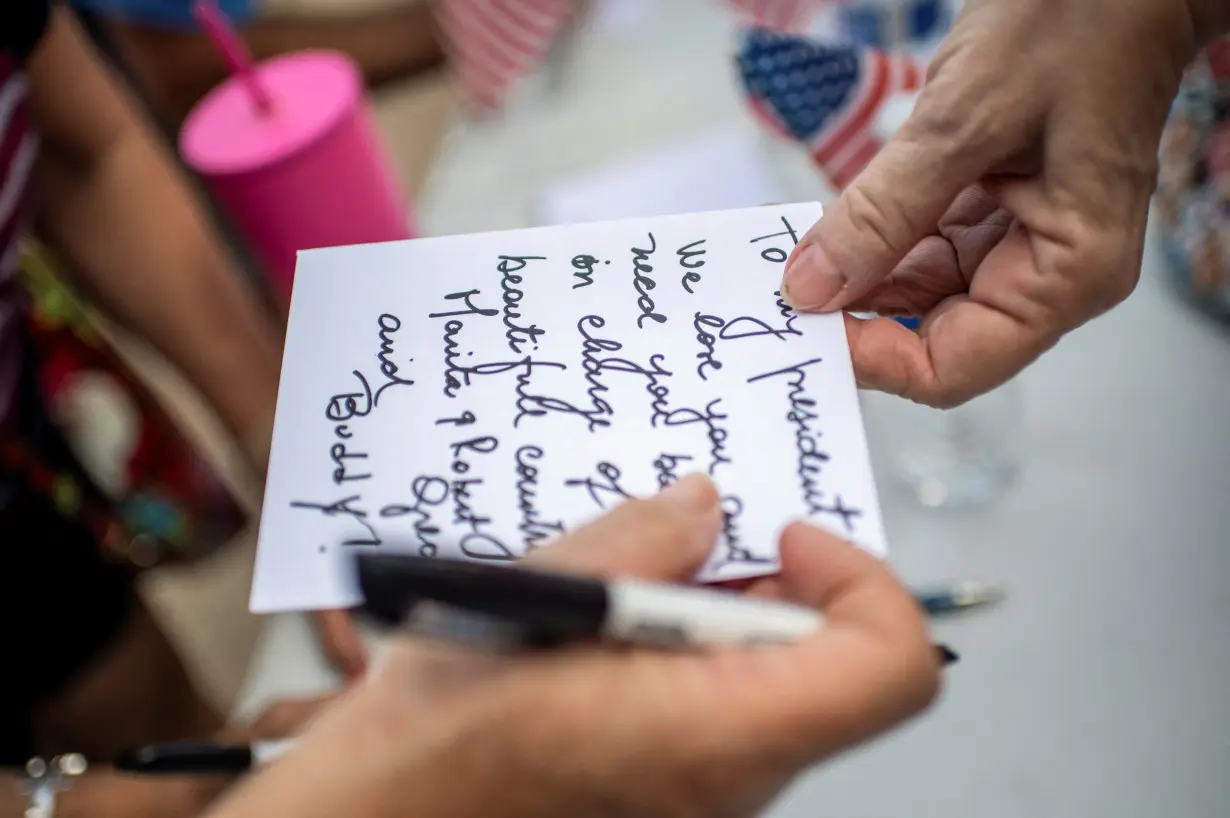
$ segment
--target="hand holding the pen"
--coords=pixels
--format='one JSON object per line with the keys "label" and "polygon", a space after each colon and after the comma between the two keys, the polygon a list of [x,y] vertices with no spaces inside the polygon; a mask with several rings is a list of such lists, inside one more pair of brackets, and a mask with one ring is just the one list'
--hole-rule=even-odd
{"label": "hand holding the pen", "polygon": [[[431,640],[402,638],[373,669],[368,679],[318,720],[292,752],[249,781],[215,815],[221,818],[271,815],[323,816],[494,816],[751,816],[808,766],[885,731],[922,710],[936,696],[939,669],[919,606],[882,563],[820,530],[797,523],[783,534],[781,575],[753,583],[746,593],[784,599],[823,610],[827,623],[814,635],[790,646],[673,652],[586,645],[536,653],[486,654]],[[717,494],[705,477],[686,478],[652,500],[630,502],[527,558],[541,567],[589,575],[628,575],[669,582],[686,582],[705,560],[723,524]]]}

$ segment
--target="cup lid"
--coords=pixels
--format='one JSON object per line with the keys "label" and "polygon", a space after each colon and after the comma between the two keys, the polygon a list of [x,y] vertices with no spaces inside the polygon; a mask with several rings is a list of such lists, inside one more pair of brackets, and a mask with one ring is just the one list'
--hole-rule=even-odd
{"label": "cup lid", "polygon": [[362,78],[357,68],[347,56],[331,51],[310,51],[285,55],[260,63],[256,68],[257,76],[274,102],[269,112],[259,111],[242,80],[233,76],[208,93],[188,115],[180,132],[180,151],[190,167],[205,176],[236,175],[268,167],[315,143],[352,109],[363,92]]}

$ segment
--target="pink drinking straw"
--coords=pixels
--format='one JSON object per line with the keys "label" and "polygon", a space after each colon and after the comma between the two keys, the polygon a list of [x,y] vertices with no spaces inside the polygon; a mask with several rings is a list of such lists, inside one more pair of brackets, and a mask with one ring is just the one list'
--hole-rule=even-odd
{"label": "pink drinking straw", "polygon": [[258,111],[266,113],[271,109],[272,101],[267,91],[259,81],[251,55],[231,23],[213,0],[195,0],[194,15],[200,28],[216,47],[228,68],[246,87]]}

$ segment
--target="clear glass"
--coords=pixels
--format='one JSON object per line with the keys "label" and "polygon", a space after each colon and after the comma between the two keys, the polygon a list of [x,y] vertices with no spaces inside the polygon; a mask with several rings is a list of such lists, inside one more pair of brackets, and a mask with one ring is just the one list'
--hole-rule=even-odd
{"label": "clear glass", "polygon": [[1024,452],[1024,409],[1020,385],[1015,381],[951,410],[937,410],[880,393],[863,393],[862,400],[870,443],[880,479],[888,478],[901,485],[924,506],[936,508],[963,508],[983,505],[996,499],[1017,480]]}

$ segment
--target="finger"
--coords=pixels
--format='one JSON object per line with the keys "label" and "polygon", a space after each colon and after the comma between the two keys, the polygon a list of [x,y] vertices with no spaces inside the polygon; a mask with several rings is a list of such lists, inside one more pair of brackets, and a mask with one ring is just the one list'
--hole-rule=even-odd
{"label": "finger", "polygon": [[783,284],[783,295],[797,310],[829,312],[844,308],[884,279],[921,239],[936,232],[937,224],[961,191],[981,177],[994,163],[994,155],[981,144],[970,143],[952,123],[958,114],[945,109],[946,103],[931,91],[924,91],[909,121],[830,207],[799,243],[788,262]]}
{"label": "finger", "polygon": [[947,298],[928,312],[916,333],[884,318],[861,321],[847,315],[846,328],[857,380],[861,387],[875,389],[942,409],[958,405],[1006,382],[1053,345],[1066,328],[1060,312],[1034,298],[1038,288],[1014,283],[1036,280],[1036,259],[1023,230],[1016,226],[985,258],[969,294]]}
{"label": "finger", "polygon": [[367,666],[367,653],[366,648],[348,610],[319,611],[316,616],[318,636],[322,647],[331,663],[350,680],[354,680],[362,676]]}
{"label": "finger", "polygon": [[284,738],[301,731],[306,724],[328,704],[337,698],[337,694],[328,694],[320,696],[280,700],[265,708],[246,731],[258,739],[275,739]]}
{"label": "finger", "polygon": [[[520,563],[549,570],[601,576],[630,575],[664,581],[688,581],[696,574],[711,550],[722,523],[719,497],[713,483],[702,474],[684,477],[651,499],[626,501],[598,519],[527,555]],[[469,673],[476,678],[482,665],[490,666],[492,659],[435,640],[401,639],[383,658],[376,677],[397,679],[399,684],[427,673],[444,674],[447,681],[457,688],[456,673]]]}
{"label": "finger", "polygon": [[926,344],[921,335],[888,318],[860,319],[848,314],[844,318],[857,385],[861,388],[876,390],[930,405],[939,403],[940,386],[937,381]]}
{"label": "finger", "polygon": [[532,552],[523,562],[548,568],[597,575],[627,574],[666,581],[690,580],[703,564],[712,548],[722,523],[718,494],[712,482],[700,474],[682,478],[650,500],[629,500],[597,520],[567,535],[554,544]]}
{"label": "finger", "polygon": [[827,531],[806,523],[794,523],[783,531],[780,549],[781,569],[777,585],[782,597],[822,610],[828,622],[835,625],[853,624],[862,629],[878,633],[888,639],[926,636],[925,622],[912,595],[904,588],[885,562]]}
{"label": "finger", "polygon": [[822,609],[826,625],[813,637],[783,649],[746,653],[729,657],[732,690],[754,683],[759,695],[736,703],[741,713],[733,716],[745,738],[769,757],[784,757],[797,764],[809,763],[888,729],[926,707],[938,692],[938,663],[929,643],[925,619],[913,599],[884,563],[826,532],[805,524],[794,524],[784,532],[781,545],[782,572],[772,591],[788,600]]}
{"label": "finger", "polygon": [[946,298],[967,291],[969,283],[962,274],[955,247],[942,236],[928,236],[912,249],[887,278],[849,306],[850,310],[858,312],[869,312],[884,316],[900,315],[923,316]]}
{"label": "finger", "polygon": [[883,282],[849,305],[850,311],[871,312],[883,315],[903,315],[922,316],[948,297],[968,292],[976,272],[989,253],[1006,235],[1013,222],[1012,215],[979,183],[962,191],[937,226],[938,234],[926,237],[913,248]]}

